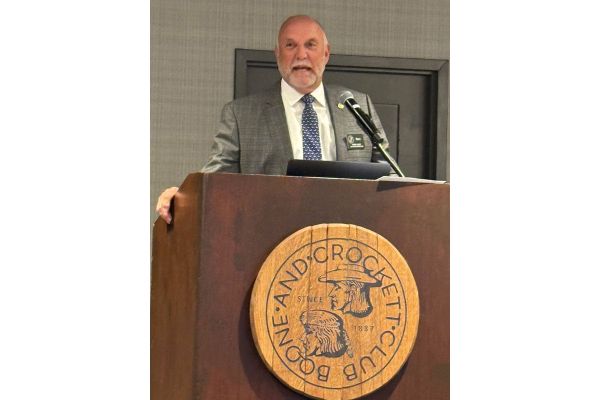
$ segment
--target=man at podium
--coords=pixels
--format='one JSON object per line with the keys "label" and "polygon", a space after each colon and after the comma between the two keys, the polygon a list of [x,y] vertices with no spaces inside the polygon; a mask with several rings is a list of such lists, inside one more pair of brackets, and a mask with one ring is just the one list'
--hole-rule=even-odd
{"label": "man at podium", "polygon": [[[325,67],[329,60],[330,48],[324,29],[314,18],[304,15],[295,15],[286,19],[280,27],[275,54],[279,71],[282,77],[280,84],[264,92],[237,99],[224,106],[209,159],[200,172],[235,172],[253,174],[285,175],[289,159],[357,161],[377,161],[383,158],[379,152],[373,150],[372,144],[351,113],[345,109],[338,97],[349,89],[338,85],[323,85],[322,78]],[[378,116],[368,95],[352,90],[352,94],[362,110],[369,114],[384,139],[383,146],[387,150],[388,142]],[[159,197],[156,211],[168,224],[171,220],[169,209],[171,200],[179,188],[173,187],[165,190]]]}

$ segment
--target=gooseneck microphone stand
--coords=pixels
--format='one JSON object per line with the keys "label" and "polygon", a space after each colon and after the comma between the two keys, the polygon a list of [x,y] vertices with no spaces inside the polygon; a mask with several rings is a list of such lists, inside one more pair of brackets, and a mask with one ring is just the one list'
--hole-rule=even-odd
{"label": "gooseneck microphone stand", "polygon": [[373,145],[382,155],[397,175],[404,178],[405,176],[396,162],[383,147],[382,144],[384,140],[371,118],[363,111],[355,100],[352,93],[348,91],[344,91],[339,97],[339,103],[345,104],[355,117],[365,132],[369,137]]}

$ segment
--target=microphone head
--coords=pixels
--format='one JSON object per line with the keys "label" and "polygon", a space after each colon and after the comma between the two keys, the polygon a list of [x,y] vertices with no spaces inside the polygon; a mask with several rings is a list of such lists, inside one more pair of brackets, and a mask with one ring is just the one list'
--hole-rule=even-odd
{"label": "microphone head", "polygon": [[338,102],[342,104],[343,104],[349,99],[354,99],[354,98],[353,94],[349,91],[343,91],[338,98]]}

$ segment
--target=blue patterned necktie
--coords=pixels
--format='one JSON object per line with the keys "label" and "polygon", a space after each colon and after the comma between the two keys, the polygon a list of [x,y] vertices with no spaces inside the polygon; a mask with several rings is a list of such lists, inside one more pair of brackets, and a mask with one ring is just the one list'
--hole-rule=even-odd
{"label": "blue patterned necktie", "polygon": [[317,115],[312,104],[315,99],[312,95],[306,94],[301,99],[305,104],[305,105],[302,115],[302,130],[303,152],[303,159],[308,160],[321,160],[322,158],[320,142],[319,128]]}

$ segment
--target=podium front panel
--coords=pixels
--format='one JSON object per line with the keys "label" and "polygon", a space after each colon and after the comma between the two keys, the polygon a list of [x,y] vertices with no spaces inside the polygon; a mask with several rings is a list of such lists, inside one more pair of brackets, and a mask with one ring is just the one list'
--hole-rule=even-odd
{"label": "podium front panel", "polygon": [[151,330],[151,399],[224,399],[300,399],[305,398],[283,385],[268,371],[255,348],[249,323],[249,303],[254,281],[262,264],[273,249],[288,236],[304,227],[326,223],[341,223],[358,225],[378,233],[390,241],[403,255],[410,266],[419,291],[420,317],[417,339],[408,360],[391,382],[363,399],[449,399],[450,375],[449,346],[449,186],[444,184],[402,184],[390,182],[232,174],[191,174],[184,182],[175,198],[174,219],[169,227],[160,219],[155,224],[153,235]]}

